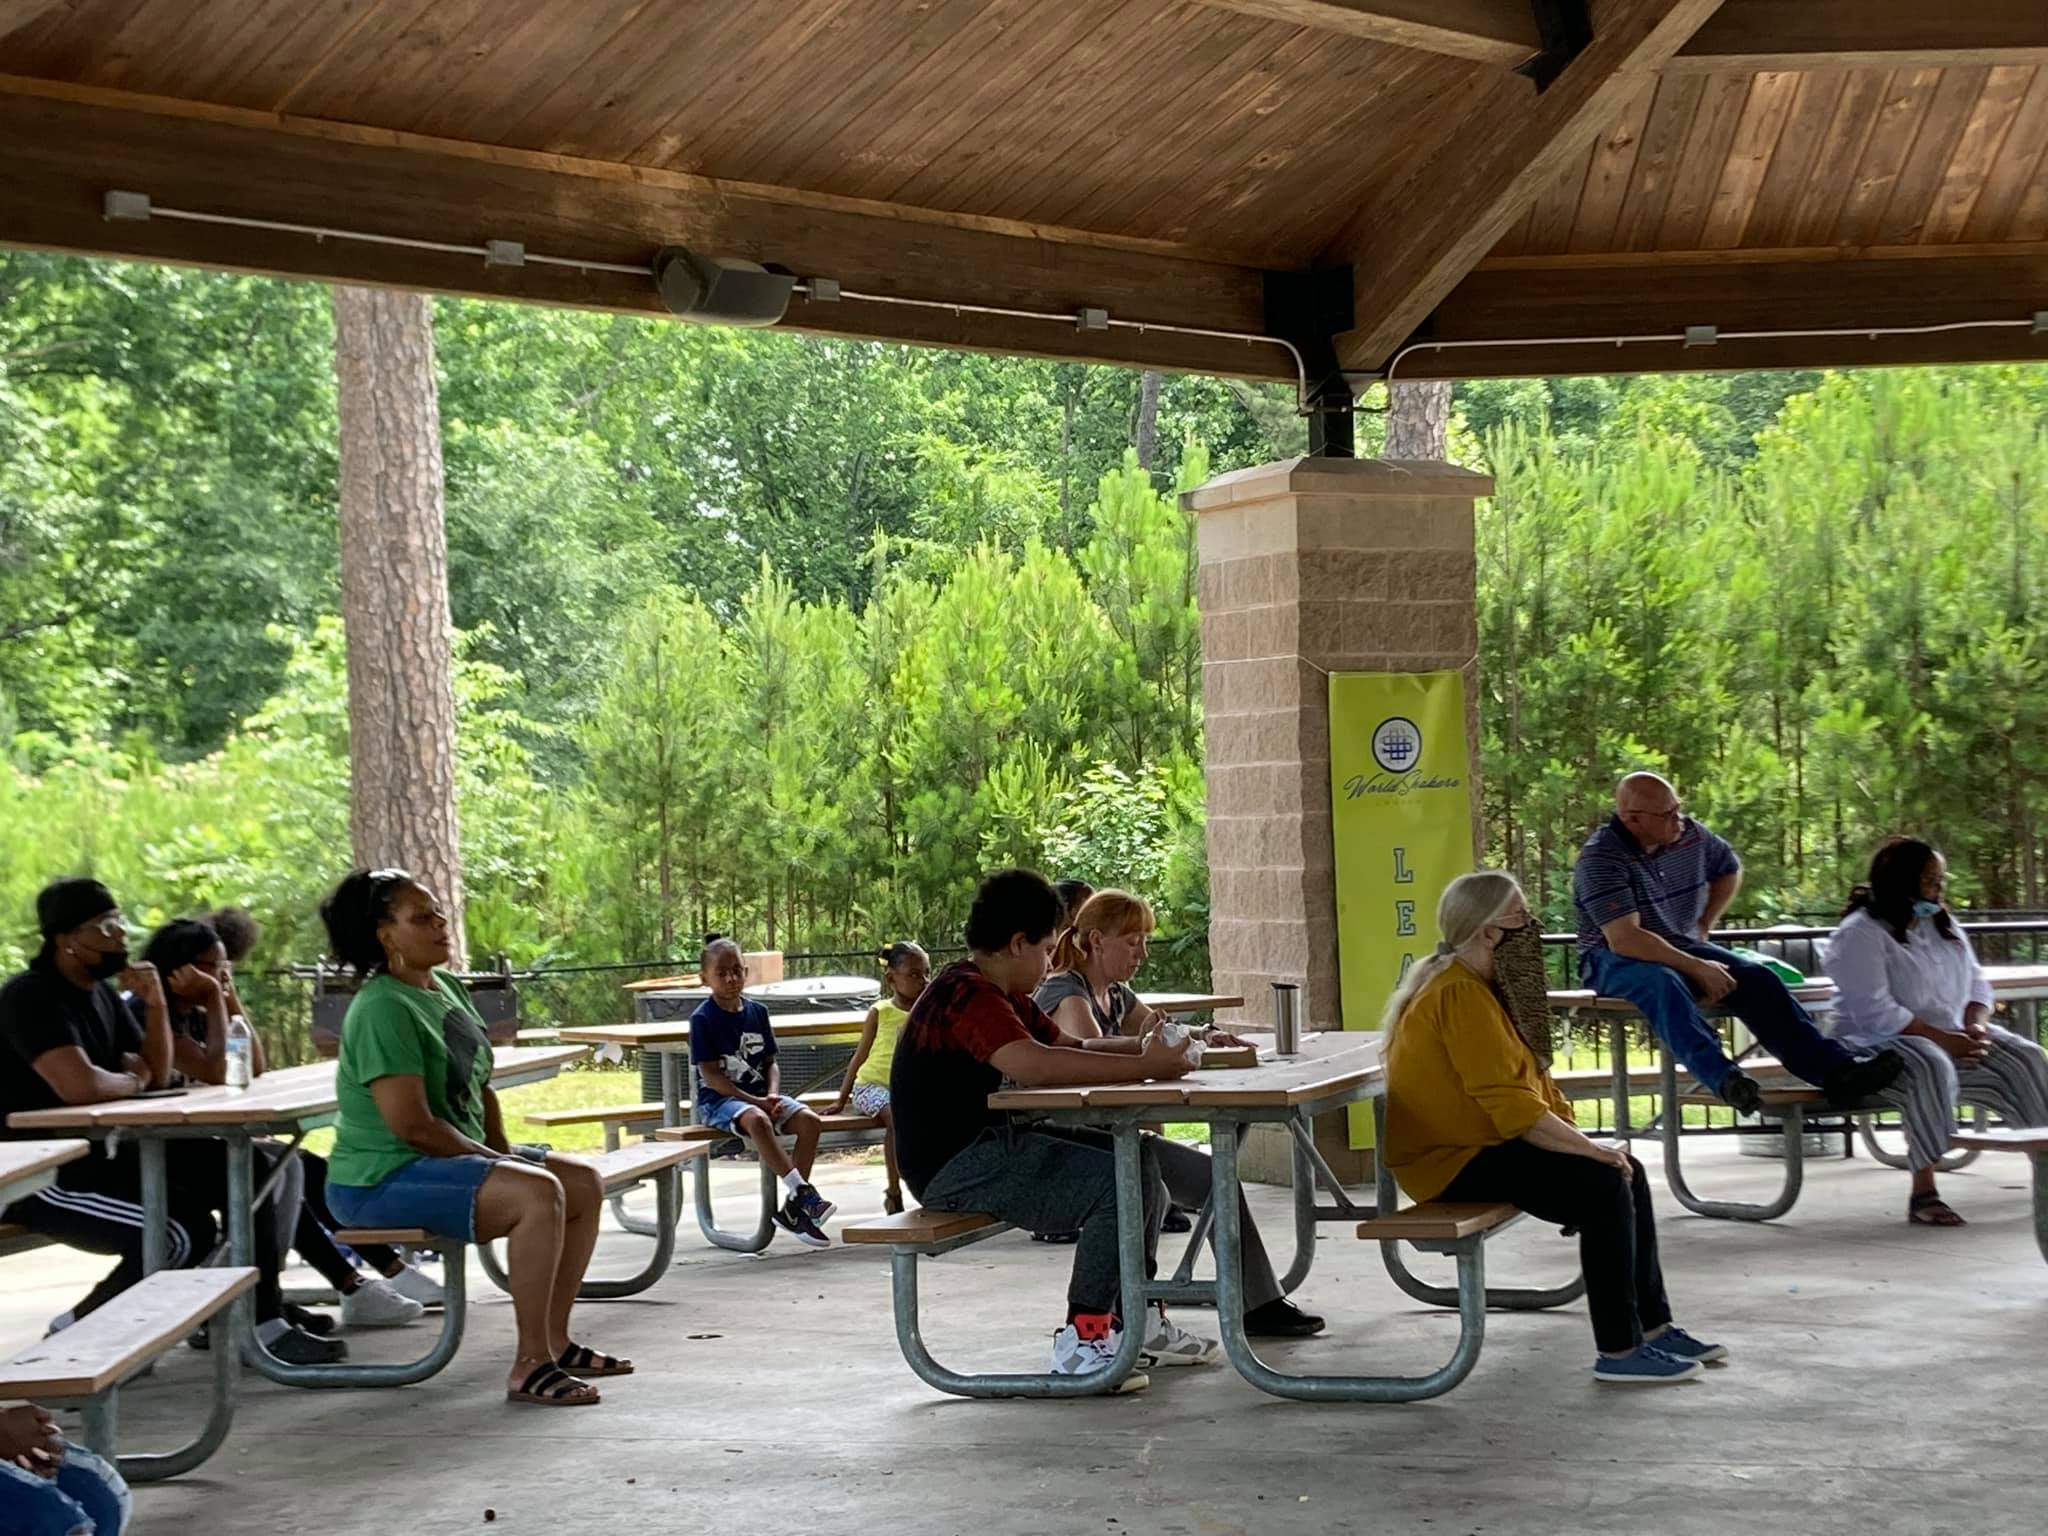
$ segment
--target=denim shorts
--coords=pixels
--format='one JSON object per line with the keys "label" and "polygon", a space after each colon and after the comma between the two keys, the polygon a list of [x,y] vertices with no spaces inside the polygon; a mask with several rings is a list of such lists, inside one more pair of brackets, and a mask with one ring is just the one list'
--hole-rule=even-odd
{"label": "denim shorts", "polygon": [[[711,1103],[699,1105],[698,1118],[701,1123],[737,1136],[741,1134],[737,1122],[743,1113],[757,1107],[739,1098],[720,1098]],[[776,1095],[773,1122],[779,1131],[794,1116],[806,1108],[799,1100],[783,1095]]]}
{"label": "denim shorts", "polygon": [[345,1226],[363,1228],[419,1227],[446,1237],[474,1242],[476,1195],[494,1166],[494,1160],[476,1154],[455,1157],[422,1157],[398,1170],[373,1187],[348,1186],[330,1181],[327,1187],[328,1206]]}
{"label": "denim shorts", "polygon": [[80,1446],[68,1445],[56,1478],[47,1479],[8,1463],[0,1463],[0,1536],[71,1536],[84,1531],[96,1536],[120,1536],[128,1527],[132,1505],[129,1489],[116,1471],[104,1461]]}
{"label": "denim shorts", "polygon": [[890,1107],[890,1089],[880,1084],[857,1083],[852,1088],[849,1100],[853,1108],[863,1116],[875,1118]]}

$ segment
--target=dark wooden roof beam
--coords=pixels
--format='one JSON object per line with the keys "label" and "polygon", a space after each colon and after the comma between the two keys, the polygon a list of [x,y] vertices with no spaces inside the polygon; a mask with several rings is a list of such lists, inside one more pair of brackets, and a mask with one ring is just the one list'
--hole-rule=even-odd
{"label": "dark wooden roof beam", "polygon": [[1357,299],[1353,329],[1336,339],[1339,359],[1345,368],[1376,372],[1526,211],[1533,200],[1619,116],[1629,100],[1713,12],[1721,0],[1612,0],[1597,11],[1595,37],[1544,92],[1520,77],[1502,76],[1457,117],[1455,132],[1385,196],[1361,209],[1322,257],[1324,264],[1350,264],[1355,270]]}
{"label": "dark wooden roof beam", "polygon": [[1744,72],[1853,67],[1917,68],[2048,63],[2048,0],[1725,0],[1721,8],[1677,54],[1665,71]]}

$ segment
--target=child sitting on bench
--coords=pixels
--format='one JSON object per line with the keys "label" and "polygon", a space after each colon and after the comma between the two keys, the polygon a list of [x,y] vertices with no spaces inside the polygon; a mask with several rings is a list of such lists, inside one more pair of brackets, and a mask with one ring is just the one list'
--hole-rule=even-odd
{"label": "child sitting on bench", "polygon": [[922,947],[912,942],[901,941],[884,947],[877,956],[885,966],[883,995],[863,1020],[861,1040],[850,1062],[839,1094],[830,1112],[841,1113],[851,1101],[859,1114],[880,1120],[884,1128],[884,1151],[887,1180],[884,1207],[886,1214],[900,1214],[904,1208],[896,1152],[889,1079],[898,1031],[929,982],[930,959]]}
{"label": "child sitting on bench", "polygon": [[[779,1092],[776,1043],[766,1007],[743,996],[746,974],[742,952],[733,940],[717,934],[708,936],[700,956],[700,977],[712,994],[694,1011],[690,1023],[690,1056],[698,1074],[697,1121],[750,1141],[764,1165],[780,1177],[788,1196],[773,1216],[775,1223],[811,1247],[831,1246],[823,1227],[837,1209],[808,1183],[823,1125],[819,1117],[800,1102]],[[785,1153],[779,1138],[782,1133],[795,1137],[794,1153]]]}

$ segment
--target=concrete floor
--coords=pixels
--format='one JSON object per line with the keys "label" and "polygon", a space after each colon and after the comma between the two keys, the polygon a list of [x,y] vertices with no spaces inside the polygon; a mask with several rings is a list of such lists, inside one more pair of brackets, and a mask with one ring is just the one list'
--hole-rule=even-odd
{"label": "concrete floor", "polygon": [[[248,1381],[228,1446],[194,1476],[138,1491],[138,1530],[212,1536],[380,1533],[497,1532],[778,1532],[818,1528],[939,1533],[1287,1533],[1359,1528],[1479,1536],[1571,1530],[1717,1534],[1743,1524],[1812,1532],[2039,1532],[2048,1491],[2048,1271],[2032,1238],[2024,1160],[1987,1157],[1943,1186],[1973,1225],[1946,1233],[1904,1226],[1905,1177],[1860,1159],[1815,1166],[1792,1217],[1765,1227],[1684,1217],[1658,1186],[1665,1264],[1681,1321],[1734,1351],[1705,1381],[1659,1392],[1595,1389],[1584,1309],[1490,1318],[1486,1352],[1471,1379],[1445,1399],[1406,1407],[1306,1406],[1259,1395],[1225,1367],[1160,1373],[1143,1396],[1064,1403],[975,1403],[934,1394],[911,1376],[895,1348],[882,1251],[808,1252],[785,1240],[755,1260],[706,1251],[689,1228],[673,1274],[649,1296],[583,1309],[581,1336],[639,1361],[637,1376],[606,1383],[603,1406],[569,1412],[508,1408],[500,1394],[511,1337],[509,1305],[483,1282],[461,1357],[441,1378],[410,1390],[312,1393]],[[1065,1257],[1010,1235],[927,1267],[928,1337],[940,1359],[1038,1368],[1061,1299]],[[1330,1227],[1301,1298],[1331,1318],[1327,1337],[1270,1351],[1307,1369],[1422,1370],[1449,1351],[1455,1320],[1415,1307],[1386,1280],[1375,1250]],[[46,1250],[0,1263],[0,1340],[25,1340],[80,1290],[101,1262]],[[164,1443],[203,1399],[204,1359],[182,1350],[123,1396],[124,1433],[133,1447]],[[1495,1283],[1560,1279],[1573,1252],[1552,1230],[1525,1222],[1489,1250]],[[1688,1155],[1696,1189],[1762,1196],[1778,1172],[1718,1141]],[[820,1179],[850,1215],[879,1209],[879,1170],[839,1165]],[[1284,1192],[1258,1189],[1252,1202],[1270,1231],[1285,1232]],[[598,1262],[626,1263],[639,1239],[608,1232]],[[718,1181],[743,1202],[752,1174],[727,1166]],[[358,1358],[392,1354],[396,1339],[371,1335]]]}

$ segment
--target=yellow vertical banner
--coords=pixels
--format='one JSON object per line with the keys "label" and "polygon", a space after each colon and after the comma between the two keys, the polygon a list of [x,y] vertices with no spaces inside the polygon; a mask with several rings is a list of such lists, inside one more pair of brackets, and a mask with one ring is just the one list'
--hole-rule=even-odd
{"label": "yellow vertical banner", "polygon": [[[1385,1001],[1408,967],[1438,943],[1434,910],[1445,884],[1473,867],[1464,692],[1458,671],[1420,674],[1332,673],[1328,681],[1336,900],[1343,1023],[1347,1030],[1376,1030]],[[1371,1146],[1371,1107],[1355,1104],[1350,1111],[1351,1145]]]}

